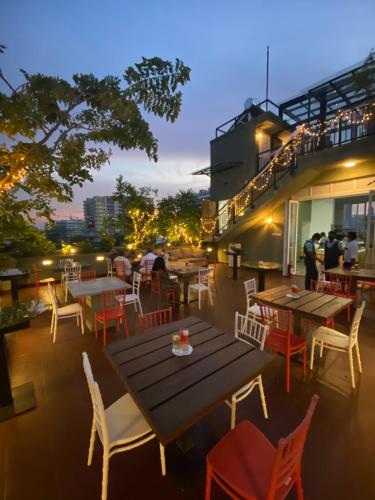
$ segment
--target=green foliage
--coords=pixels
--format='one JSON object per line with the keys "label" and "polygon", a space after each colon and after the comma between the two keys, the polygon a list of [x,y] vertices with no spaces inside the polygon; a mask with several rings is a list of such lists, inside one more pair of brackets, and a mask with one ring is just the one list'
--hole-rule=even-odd
{"label": "green foliage", "polygon": [[[37,74],[30,74],[23,70],[24,84],[15,89],[0,69],[0,78],[8,93],[0,92],[0,133],[6,137],[6,141],[0,143],[0,219],[6,211],[6,207],[15,206],[14,211],[26,215],[51,216],[50,200],[55,199],[61,202],[72,201],[74,185],[82,186],[85,181],[92,181],[92,173],[101,169],[109,160],[111,153],[107,146],[113,146],[127,150],[136,148],[145,151],[150,160],[157,161],[158,144],[143,116],[142,110],[173,122],[178,117],[181,107],[181,92],[177,89],[189,81],[190,69],[177,59],[174,63],[154,57],[149,59],[143,58],[142,62],[126,69],[123,77],[128,86],[124,89],[120,78],[111,75],[100,79],[91,74],[74,74],[71,83],[61,78]],[[19,202],[20,193],[27,201]]]}
{"label": "green foliage", "polygon": [[115,245],[115,238],[107,233],[103,232],[102,234],[101,232],[101,237],[99,245],[100,250],[107,252],[109,252]]}
{"label": "green foliage", "polygon": [[355,90],[358,91],[365,90],[369,96],[373,95],[375,87],[375,52],[373,48],[368,55],[364,63],[363,67],[359,70],[353,75],[354,85]]}
{"label": "green foliage", "polygon": [[23,228],[22,240],[21,238],[13,240],[9,249],[7,250],[13,255],[19,257],[29,257],[47,255],[51,255],[56,249],[55,245],[45,235],[30,224]]}
{"label": "green foliage", "polygon": [[81,240],[76,243],[77,248],[79,253],[82,254],[96,253],[96,249],[94,245],[88,240]]}

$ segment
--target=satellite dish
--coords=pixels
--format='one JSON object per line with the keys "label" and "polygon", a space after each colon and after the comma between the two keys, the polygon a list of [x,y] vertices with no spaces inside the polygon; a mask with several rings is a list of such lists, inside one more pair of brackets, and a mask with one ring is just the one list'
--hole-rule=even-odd
{"label": "satellite dish", "polygon": [[244,109],[246,110],[250,108],[251,106],[259,104],[258,103],[258,99],[250,97],[246,99],[244,103]]}

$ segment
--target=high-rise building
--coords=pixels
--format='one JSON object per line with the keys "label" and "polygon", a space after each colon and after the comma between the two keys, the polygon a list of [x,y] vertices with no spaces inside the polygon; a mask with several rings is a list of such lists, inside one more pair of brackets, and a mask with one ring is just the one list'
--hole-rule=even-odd
{"label": "high-rise building", "polygon": [[46,233],[49,238],[54,241],[70,241],[73,237],[86,236],[86,225],[84,220],[80,219],[75,219],[71,218],[66,220],[60,220],[56,221],[51,229],[47,229]]}
{"label": "high-rise building", "polygon": [[113,235],[115,232],[115,220],[121,215],[123,215],[124,211],[120,203],[115,200],[113,196],[95,196],[84,200],[84,214],[87,231],[90,237],[97,237],[103,230]]}

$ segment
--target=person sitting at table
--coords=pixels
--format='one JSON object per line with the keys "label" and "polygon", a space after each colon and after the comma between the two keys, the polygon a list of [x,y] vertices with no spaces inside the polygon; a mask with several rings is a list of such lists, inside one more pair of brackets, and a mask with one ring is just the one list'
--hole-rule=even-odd
{"label": "person sitting at table", "polygon": [[116,268],[116,263],[122,263],[124,268],[125,276],[128,277],[132,274],[132,265],[129,260],[128,258],[128,254],[127,253],[125,257],[123,250],[119,250],[117,255],[114,259],[113,263],[114,265],[115,270]]}
{"label": "person sitting at table", "polygon": [[324,269],[326,270],[334,268],[339,266],[339,258],[344,253],[339,242],[336,238],[336,234],[333,230],[328,233],[328,239],[325,243],[324,250]]}
{"label": "person sitting at table", "polygon": [[160,254],[163,258],[166,265],[167,266],[169,259],[169,254],[165,248],[163,248],[162,250],[161,248]]}
{"label": "person sitting at table", "polygon": [[304,251],[304,262],[306,270],[305,279],[305,290],[311,290],[311,280],[318,280],[318,271],[316,261],[321,261],[317,258],[316,253],[315,244],[319,242],[320,238],[321,238],[320,233],[314,233],[311,239],[305,241],[303,249]]}
{"label": "person sitting at table", "polygon": [[176,299],[178,302],[179,298],[180,290],[179,285],[177,281],[171,279],[167,270],[165,262],[163,257],[157,257],[154,262],[153,266],[152,271],[158,271],[160,278],[160,287],[161,291],[174,290]]}
{"label": "person sitting at table", "polygon": [[145,270],[145,263],[146,261],[151,262],[151,261],[154,262],[157,257],[158,256],[154,254],[152,249],[150,248],[148,249],[147,249],[146,253],[142,258],[140,264],[140,273],[144,274],[145,272],[149,273],[150,271],[150,269]]}
{"label": "person sitting at table", "polygon": [[343,267],[346,268],[350,268],[356,264],[358,256],[358,244],[356,240],[357,234],[353,231],[349,231],[347,235],[348,236],[348,240],[344,250],[344,260]]}

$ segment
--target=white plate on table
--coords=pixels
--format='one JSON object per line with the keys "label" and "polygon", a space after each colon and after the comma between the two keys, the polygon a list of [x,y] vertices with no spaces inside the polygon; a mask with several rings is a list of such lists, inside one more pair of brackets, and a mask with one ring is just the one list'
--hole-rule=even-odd
{"label": "white plate on table", "polygon": [[193,352],[193,348],[190,344],[187,351],[179,351],[181,350],[175,351],[172,347],[172,353],[176,356],[185,356],[189,355]]}
{"label": "white plate on table", "polygon": [[287,294],[286,297],[290,298],[295,300],[296,299],[300,298],[300,296],[296,294]]}

